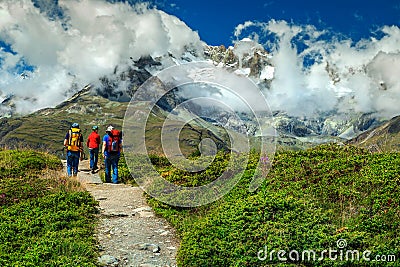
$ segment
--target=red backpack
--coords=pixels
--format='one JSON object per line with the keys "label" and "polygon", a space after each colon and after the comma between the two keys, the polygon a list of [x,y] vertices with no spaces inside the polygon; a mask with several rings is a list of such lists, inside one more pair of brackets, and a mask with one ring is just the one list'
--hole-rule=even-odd
{"label": "red backpack", "polygon": [[120,130],[112,129],[109,135],[109,141],[107,147],[107,151],[113,153],[121,152],[120,151],[120,145],[122,137],[122,132],[118,131]]}

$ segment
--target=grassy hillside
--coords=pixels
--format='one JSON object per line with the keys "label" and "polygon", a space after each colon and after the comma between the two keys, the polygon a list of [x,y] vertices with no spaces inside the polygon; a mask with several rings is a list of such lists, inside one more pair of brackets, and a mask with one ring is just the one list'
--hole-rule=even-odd
{"label": "grassy hillside", "polygon": [[[157,212],[173,223],[181,235],[182,241],[178,256],[179,266],[345,266],[398,266],[400,258],[400,191],[400,153],[383,153],[371,154],[365,150],[349,146],[324,145],[304,151],[285,151],[277,154],[272,168],[261,188],[252,194],[247,190],[258,156],[253,154],[247,170],[240,182],[233,190],[219,201],[205,207],[191,209],[173,208],[150,198],[150,202]],[[193,179],[211,180],[220,174],[222,164],[216,164],[216,171],[202,177],[198,174],[176,176],[177,171],[162,159],[153,160],[161,174],[175,183],[189,185]],[[312,257],[301,256],[304,251],[315,251],[315,261]],[[330,257],[324,250],[337,250]],[[285,251],[286,255],[278,255],[279,250]],[[378,259],[385,261],[383,265]],[[363,251],[367,256],[363,258]],[[203,182],[198,180],[197,185]],[[299,253],[297,257],[294,251]]]}
{"label": "grassy hillside", "polygon": [[349,141],[349,144],[354,144],[361,147],[366,148],[371,151],[375,152],[390,151],[400,151],[400,116],[397,116],[388,121],[380,126],[374,129],[368,131]]}
{"label": "grassy hillside", "polygon": [[54,108],[44,109],[23,117],[15,118],[6,118],[0,120],[0,145],[11,148],[27,147],[40,150],[47,151],[61,155],[63,147],[63,142],[66,133],[73,122],[78,122],[85,138],[90,134],[92,125],[99,125],[101,134],[103,134],[107,125],[112,124],[121,127],[126,108],[127,103],[112,102],[107,99],[97,96],[92,96],[89,91],[83,91]]}
{"label": "grassy hillside", "polygon": [[32,151],[0,150],[0,266],[97,266],[97,254],[96,241],[93,236],[96,219],[93,215],[97,212],[95,200],[87,193],[83,191],[76,183],[59,176],[58,172],[62,167],[59,159],[54,156]]}
{"label": "grassy hillside", "polygon": [[[15,148],[27,147],[32,149],[50,152],[59,156],[63,156],[63,142],[66,133],[73,122],[79,122],[85,141],[91,132],[91,126],[96,125],[100,126],[99,133],[101,136],[105,134],[106,127],[111,124],[120,129],[122,128],[124,118],[128,103],[111,101],[100,96],[92,95],[89,90],[84,90],[56,107],[42,110],[29,115],[16,118],[6,118],[0,119],[0,147]],[[187,124],[183,128],[180,134],[180,139],[181,149],[184,154],[188,155],[197,151],[201,138],[210,138],[216,141],[220,148],[227,146],[223,142],[212,133],[205,128]],[[146,141],[147,149],[150,153],[159,154],[163,153],[160,139],[160,135],[166,115],[159,111],[154,111],[147,124],[146,133]],[[88,155],[87,148],[85,153]],[[174,127],[173,124],[168,127]]]}

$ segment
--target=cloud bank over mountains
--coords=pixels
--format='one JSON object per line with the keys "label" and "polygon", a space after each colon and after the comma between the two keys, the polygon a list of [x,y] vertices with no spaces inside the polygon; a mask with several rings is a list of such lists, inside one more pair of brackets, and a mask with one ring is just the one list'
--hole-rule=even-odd
{"label": "cloud bank over mountains", "polygon": [[[149,8],[144,4],[130,5],[126,3],[112,3],[100,0],[66,0],[57,2],[40,0],[2,0],[0,4],[0,101],[10,94],[19,96],[17,103],[17,112],[30,112],[40,108],[54,106],[87,84],[95,82],[100,77],[113,74],[116,67],[132,65],[132,61],[148,55],[153,57],[171,55],[179,58],[188,46],[202,53],[203,44],[198,34],[177,18],[154,8]],[[234,33],[238,41],[249,37],[265,48],[269,53],[274,72],[269,88],[263,91],[272,110],[281,110],[290,115],[302,117],[314,116],[333,111],[338,112],[375,113],[379,116],[388,118],[400,114],[400,107],[397,103],[400,98],[400,81],[398,74],[400,67],[400,30],[398,26],[386,26],[371,34],[372,38],[354,41],[325,29],[318,29],[312,25],[294,25],[285,21],[272,20],[265,22],[257,22],[247,21],[237,27]],[[214,30],[218,31],[218,24]]]}
{"label": "cloud bank over mountains", "polygon": [[400,69],[400,29],[396,26],[385,26],[379,30],[380,38],[373,37],[355,42],[338,35],[333,34],[326,30],[319,30],[311,25],[291,25],[284,21],[271,20],[267,23],[253,22],[249,21],[237,26],[235,36],[239,39],[249,35],[263,44],[272,55],[272,62],[275,68],[274,77],[270,90],[266,91],[267,99],[273,110],[285,110],[288,114],[296,116],[312,116],[335,109],[339,112],[346,112],[369,113],[376,112],[378,116],[389,117],[400,114],[400,107],[396,104],[400,99],[400,79],[397,73]]}
{"label": "cloud bank over mountains", "polygon": [[202,47],[202,43],[197,33],[188,28],[182,21],[159,10],[147,8],[144,4],[133,6],[123,3],[110,3],[103,1],[93,0],[75,1],[77,0],[59,1],[59,6],[55,6],[51,1],[40,1],[40,9],[29,0],[7,0],[0,2],[0,38],[2,47],[0,51],[0,90],[5,94],[13,94],[36,99],[35,103],[28,101],[27,105],[19,105],[20,112],[53,105],[64,100],[73,83],[80,88],[104,75],[112,73],[115,67],[128,64],[131,59],[136,60],[145,55],[158,56],[168,54],[179,55],[184,51],[185,46]]}

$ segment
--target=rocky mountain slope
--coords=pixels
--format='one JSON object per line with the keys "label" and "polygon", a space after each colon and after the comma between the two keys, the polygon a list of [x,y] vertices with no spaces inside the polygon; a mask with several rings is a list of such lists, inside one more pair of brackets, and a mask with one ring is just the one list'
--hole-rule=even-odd
{"label": "rocky mountain slope", "polygon": [[[85,140],[90,133],[92,125],[98,125],[100,128],[99,134],[103,135],[106,127],[111,124],[120,129],[122,128],[123,121],[128,104],[128,102],[124,102],[114,101],[99,95],[94,92],[92,86],[88,86],[66,101],[53,108],[43,109],[26,116],[6,118],[0,119],[0,146],[12,148],[28,147],[48,151],[62,156],[64,155],[63,142],[66,133],[73,122],[79,122]],[[229,146],[221,138],[216,136],[210,131],[197,125],[191,125],[189,124],[182,129],[180,134],[181,148],[183,154],[188,155],[197,151],[201,138],[212,138],[220,149]],[[166,116],[159,110],[154,111],[146,129],[146,140],[147,150],[151,153],[162,154],[162,150],[160,138],[161,129]]]}
{"label": "rocky mountain slope", "polygon": [[[243,39],[232,47],[226,48],[222,46],[215,47],[205,45],[203,52],[188,49],[179,59],[170,54],[156,57],[147,56],[136,60],[131,59],[131,65],[116,66],[112,74],[101,77],[77,93],[69,99],[55,107],[41,110],[27,116],[19,116],[16,112],[15,105],[16,97],[12,95],[3,96],[0,91],[0,144],[8,146],[23,146],[27,144],[34,147],[48,149],[55,151],[60,150],[63,137],[61,133],[65,131],[72,121],[82,121],[85,136],[89,134],[91,125],[96,124],[100,126],[110,124],[121,125],[128,102],[137,89],[148,79],[158,72],[171,66],[201,60],[208,60],[217,66],[222,67],[253,80],[261,90],[268,91],[274,78],[274,68],[270,54],[260,45],[249,39]],[[382,122],[372,113],[343,113],[334,111],[328,112],[323,112],[317,116],[308,117],[288,115],[285,111],[273,110],[273,116],[268,123],[276,128],[279,135],[278,145],[300,148],[326,142],[344,142],[366,131],[379,126]],[[238,117],[222,112],[213,115],[219,123],[209,122],[205,128],[209,132],[212,124],[235,130],[239,124]],[[161,111],[170,111],[172,107],[188,99],[173,93],[158,103]],[[240,118],[245,122],[244,132],[250,136],[254,134],[254,121],[245,114],[240,114]],[[326,70],[333,82],[337,81],[339,75],[333,66],[327,65]],[[214,112],[206,107],[195,106],[207,118],[207,113]]]}
{"label": "rocky mountain slope", "polygon": [[400,116],[397,116],[392,119],[373,129],[368,130],[355,138],[350,140],[348,143],[357,145],[366,148],[372,152],[395,151],[400,152]]}

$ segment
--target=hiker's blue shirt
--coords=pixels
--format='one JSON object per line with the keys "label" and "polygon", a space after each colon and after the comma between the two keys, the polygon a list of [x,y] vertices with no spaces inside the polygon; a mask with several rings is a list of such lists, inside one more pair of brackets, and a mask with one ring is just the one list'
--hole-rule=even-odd
{"label": "hiker's blue shirt", "polygon": [[[106,148],[104,152],[104,153],[106,157],[110,156],[114,156],[116,155],[120,156],[120,151],[119,151],[116,153],[110,153],[108,150],[108,146],[111,140],[111,138],[107,133],[103,138],[103,142],[106,142]],[[122,140],[119,140],[119,144],[123,143],[122,142]]]}

